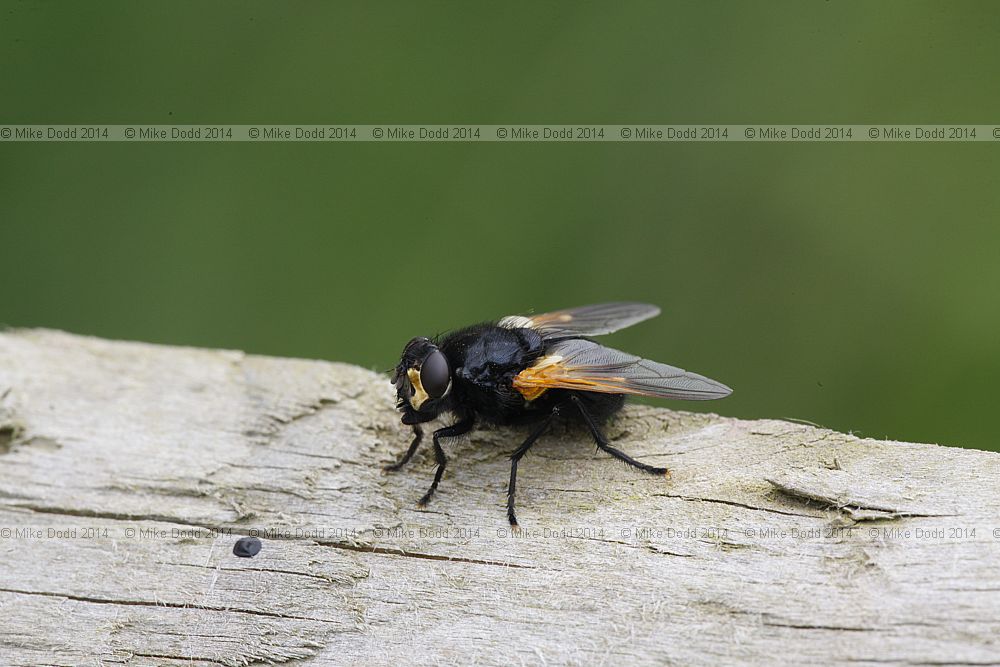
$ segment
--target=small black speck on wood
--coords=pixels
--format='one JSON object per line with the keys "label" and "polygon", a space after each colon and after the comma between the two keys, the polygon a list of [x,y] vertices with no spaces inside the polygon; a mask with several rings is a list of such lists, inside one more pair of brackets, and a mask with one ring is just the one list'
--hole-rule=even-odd
{"label": "small black speck on wood", "polygon": [[234,555],[243,558],[250,558],[256,556],[260,551],[262,547],[261,541],[255,537],[242,537],[234,543],[233,551]]}

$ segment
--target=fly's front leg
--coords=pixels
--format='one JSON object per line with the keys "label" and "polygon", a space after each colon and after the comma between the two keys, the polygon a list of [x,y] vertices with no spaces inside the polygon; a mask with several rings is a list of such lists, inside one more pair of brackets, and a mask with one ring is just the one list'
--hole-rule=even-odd
{"label": "fly's front leg", "polygon": [[396,463],[385,466],[383,469],[388,472],[393,472],[398,470],[410,460],[418,448],[423,438],[423,431],[419,423],[430,421],[433,417],[429,416],[424,416],[411,411],[404,414],[401,420],[403,424],[412,426],[414,437],[410,445],[405,453]]}
{"label": "fly's front leg", "polygon": [[456,437],[469,432],[473,427],[475,420],[471,417],[463,417],[460,421],[450,426],[444,427],[434,432],[433,437],[433,443],[435,458],[438,465],[433,482],[428,490],[418,502],[420,506],[426,505],[432,498],[443,475],[448,460],[440,443],[440,437]]}
{"label": "fly's front leg", "polygon": [[395,472],[404,466],[412,457],[418,448],[423,438],[423,429],[417,424],[412,425],[414,436],[408,449],[400,459],[394,463],[386,466],[382,469],[389,472]]}

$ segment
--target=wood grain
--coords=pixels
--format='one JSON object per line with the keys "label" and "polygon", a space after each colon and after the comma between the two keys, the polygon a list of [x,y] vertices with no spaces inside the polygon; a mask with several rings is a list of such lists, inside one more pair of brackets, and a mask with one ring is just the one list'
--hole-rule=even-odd
{"label": "wood grain", "polygon": [[[616,445],[641,460],[673,469],[672,479],[646,477],[596,452],[582,428],[560,425],[521,461],[517,513],[524,529],[511,534],[503,511],[510,452],[526,434],[518,430],[479,431],[445,446],[452,460],[435,500],[424,510],[415,505],[433,476],[433,461],[425,449],[399,474],[381,472],[410,442],[398,421],[387,377],[350,365],[100,340],[40,329],[0,333],[0,665],[30,665],[469,664],[714,664],[1000,665],[1000,454],[867,439],[780,420],[748,421],[641,406],[630,407],[607,428]],[[250,533],[261,537],[264,549],[251,560],[233,556],[233,542]]]}

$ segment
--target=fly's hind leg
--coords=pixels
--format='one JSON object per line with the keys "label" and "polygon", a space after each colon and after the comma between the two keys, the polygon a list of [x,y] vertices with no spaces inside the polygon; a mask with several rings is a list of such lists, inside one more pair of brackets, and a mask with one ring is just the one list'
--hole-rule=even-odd
{"label": "fly's hind leg", "polygon": [[508,488],[507,511],[509,523],[513,528],[518,525],[514,509],[514,503],[516,484],[516,479],[518,464],[520,460],[527,452],[548,427],[561,410],[561,406],[556,406],[549,415],[510,456],[511,464],[511,468],[510,479]]}
{"label": "fly's hind leg", "polygon": [[615,447],[611,446],[582,401],[578,396],[572,394],[570,398],[579,410],[596,443],[597,447],[623,462],[647,473],[664,476],[669,476],[669,469],[649,465],[636,460]]}

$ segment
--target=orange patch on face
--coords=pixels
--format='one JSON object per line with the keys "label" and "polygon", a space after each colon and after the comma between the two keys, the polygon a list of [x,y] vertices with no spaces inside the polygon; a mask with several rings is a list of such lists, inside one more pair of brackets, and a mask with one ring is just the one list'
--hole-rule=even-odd
{"label": "orange patch on face", "polygon": [[408,400],[414,409],[419,410],[423,403],[429,399],[429,396],[423,388],[420,377],[419,371],[413,368],[407,370],[407,375],[414,390],[414,395]]}

